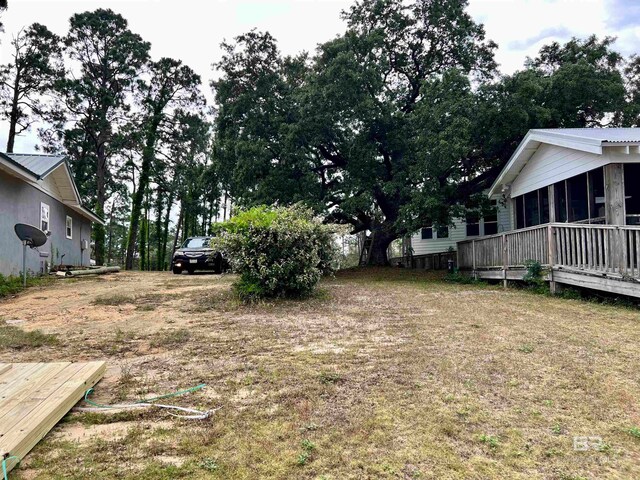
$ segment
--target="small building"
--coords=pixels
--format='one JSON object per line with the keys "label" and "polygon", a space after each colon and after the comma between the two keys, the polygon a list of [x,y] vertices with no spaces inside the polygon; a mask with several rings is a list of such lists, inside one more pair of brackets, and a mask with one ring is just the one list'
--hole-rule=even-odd
{"label": "small building", "polygon": [[35,274],[47,272],[51,265],[63,264],[77,266],[90,266],[90,245],[92,222],[104,224],[103,220],[83,206],[68,163],[64,156],[54,155],[16,154],[0,153],[0,275],[18,275],[22,269],[22,245],[14,231],[14,225],[18,223],[26,223],[37,227],[49,234],[48,242],[36,251],[27,252],[27,271]]}
{"label": "small building", "polygon": [[640,297],[640,180],[640,128],[588,129],[542,129],[529,131],[489,191],[489,197],[507,205],[510,211],[509,232],[458,242],[458,261],[460,268],[472,270],[479,278],[522,279],[525,263],[530,259],[548,267],[551,284],[562,283]]}

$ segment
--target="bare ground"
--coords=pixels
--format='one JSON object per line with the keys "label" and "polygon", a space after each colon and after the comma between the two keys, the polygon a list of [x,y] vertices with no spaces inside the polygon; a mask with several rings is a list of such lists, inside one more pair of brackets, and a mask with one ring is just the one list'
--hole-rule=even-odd
{"label": "bare ground", "polygon": [[[171,400],[175,404],[218,410],[206,421],[179,421],[158,411],[99,414],[73,411],[45,438],[12,474],[15,478],[121,478],[125,479],[200,478],[249,479],[274,478],[329,479],[640,479],[640,354],[640,315],[638,311],[491,287],[447,284],[428,274],[385,269],[345,272],[323,282],[319,294],[307,301],[275,301],[247,307],[234,300],[230,287],[234,277],[206,275],[176,277],[165,273],[126,273],[93,279],[62,280],[0,303],[0,317],[13,327],[55,335],[57,344],[0,349],[0,362],[106,359],[109,371],[96,388],[94,400],[105,403],[139,399],[205,383],[206,389]],[[574,437],[593,437],[587,451],[574,450]]]}

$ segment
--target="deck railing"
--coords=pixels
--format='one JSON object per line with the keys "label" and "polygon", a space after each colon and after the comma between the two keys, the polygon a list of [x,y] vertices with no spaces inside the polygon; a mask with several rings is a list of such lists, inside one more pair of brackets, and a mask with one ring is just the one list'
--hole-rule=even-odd
{"label": "deck railing", "polygon": [[458,268],[470,270],[497,269],[510,269],[523,267],[527,260],[534,260],[545,266],[570,270],[576,270],[610,274],[640,279],[640,226],[614,226],[610,225],[555,223],[506,232],[501,234],[458,242]]}

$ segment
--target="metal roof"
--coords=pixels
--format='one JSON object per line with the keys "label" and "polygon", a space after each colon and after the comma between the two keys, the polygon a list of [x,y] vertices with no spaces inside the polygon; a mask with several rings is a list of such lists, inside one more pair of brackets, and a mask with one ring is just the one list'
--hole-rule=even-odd
{"label": "metal roof", "polygon": [[535,129],[529,130],[492,186],[489,191],[489,197],[498,194],[511,184],[534,154],[541,144],[548,144],[590,153],[602,156],[604,147],[637,147],[640,143],[640,128],[568,128],[566,129]]}
{"label": "metal roof", "polygon": [[564,129],[534,129],[530,131],[543,134],[549,134],[574,139],[594,140],[609,143],[633,143],[640,142],[640,128],[568,128]]}
{"label": "metal roof", "polygon": [[[58,187],[60,198],[54,197],[77,212],[93,221],[104,225],[104,220],[89,209],[85,207],[81,204],[80,196],[69,165],[65,156],[61,155],[37,154],[26,154],[8,153],[0,152],[0,164],[4,161],[15,167],[14,171],[21,171],[27,173],[20,178],[35,182],[32,184],[37,185],[41,184],[43,180],[51,174]],[[62,187],[66,185],[66,190],[70,196],[65,199]]]}
{"label": "metal roof", "polygon": [[1,155],[12,163],[36,177],[36,178],[41,179],[45,177],[58,166],[65,161],[65,157],[61,155],[33,154],[1,153]]}

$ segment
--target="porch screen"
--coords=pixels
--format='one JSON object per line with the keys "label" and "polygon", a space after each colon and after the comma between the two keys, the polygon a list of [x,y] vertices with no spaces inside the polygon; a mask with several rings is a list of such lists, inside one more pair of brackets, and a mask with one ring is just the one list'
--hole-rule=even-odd
{"label": "porch screen", "polygon": [[624,164],[624,171],[625,196],[626,218],[627,225],[640,225],[640,164]]}
{"label": "porch screen", "polygon": [[569,222],[576,222],[588,219],[589,218],[588,207],[588,193],[587,174],[585,173],[571,178],[567,180],[567,194],[568,214]]}
{"label": "porch screen", "polygon": [[[555,222],[574,222],[605,223],[605,206],[604,177],[602,167],[553,184]],[[550,213],[549,187],[545,187],[514,198],[514,205],[516,212],[516,228],[522,228],[549,223],[551,218]],[[628,181],[631,186],[627,187],[627,191],[638,191],[637,199],[631,201],[627,198],[627,206],[632,202],[634,206],[626,208],[628,214],[631,208],[635,212],[638,224],[640,224],[640,190],[633,181],[640,180],[640,164],[629,164],[633,169]],[[625,174],[625,184],[628,178]]]}
{"label": "porch screen", "polygon": [[549,206],[548,187],[543,188],[515,198],[516,218],[516,228],[522,228],[534,226],[549,222]]}

